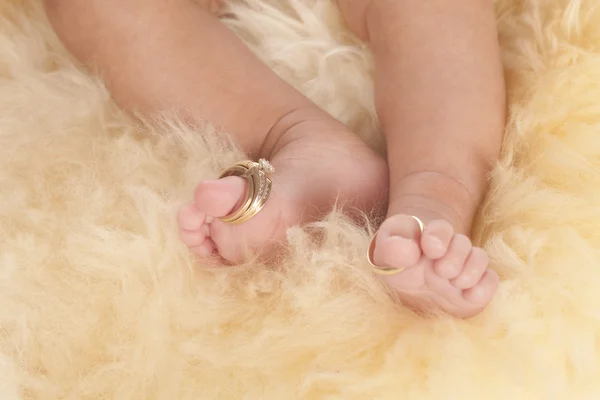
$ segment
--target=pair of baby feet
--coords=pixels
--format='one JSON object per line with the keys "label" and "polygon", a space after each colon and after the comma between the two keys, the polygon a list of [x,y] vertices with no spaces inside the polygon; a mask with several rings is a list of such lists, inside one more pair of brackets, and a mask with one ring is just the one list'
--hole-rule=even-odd
{"label": "pair of baby feet", "polygon": [[[181,240],[198,256],[208,258],[217,253],[222,259],[232,263],[241,263],[253,252],[269,253],[285,238],[287,227],[316,220],[327,213],[339,199],[347,206],[368,211],[385,202],[388,185],[388,167],[384,160],[339,122],[318,112],[302,111],[280,127],[275,147],[268,153],[275,170],[271,195],[260,213],[247,222],[238,225],[226,224],[219,219],[237,208],[246,196],[246,179],[236,177],[201,181],[196,188],[192,202],[182,207],[178,214]],[[468,237],[457,232],[445,218],[425,220],[426,226],[422,233],[416,220],[407,213],[400,212],[387,218],[378,230],[373,252],[373,260],[377,266],[406,269],[396,275],[381,277],[396,291],[404,304],[418,311],[442,310],[458,317],[470,317],[484,309],[492,298],[498,284],[498,276],[489,268],[486,253],[473,245]],[[414,204],[411,210],[419,210],[419,204]],[[389,198],[389,203],[393,206],[395,199]]]}

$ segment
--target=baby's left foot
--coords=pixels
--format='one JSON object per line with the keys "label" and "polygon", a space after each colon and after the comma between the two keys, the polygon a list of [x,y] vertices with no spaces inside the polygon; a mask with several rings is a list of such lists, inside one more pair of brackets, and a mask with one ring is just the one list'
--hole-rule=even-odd
{"label": "baby's left foot", "polygon": [[491,300],[498,286],[498,275],[488,267],[488,257],[484,250],[473,246],[470,239],[465,235],[456,233],[452,225],[445,219],[432,219],[427,222],[423,232],[420,231],[419,223],[410,215],[415,215],[415,209],[409,214],[399,214],[389,217],[381,226],[375,240],[372,259],[377,266],[387,268],[405,268],[405,270],[394,275],[382,277],[388,284],[398,291],[402,302],[415,310],[425,312],[439,309],[460,318],[468,318],[481,312]]}

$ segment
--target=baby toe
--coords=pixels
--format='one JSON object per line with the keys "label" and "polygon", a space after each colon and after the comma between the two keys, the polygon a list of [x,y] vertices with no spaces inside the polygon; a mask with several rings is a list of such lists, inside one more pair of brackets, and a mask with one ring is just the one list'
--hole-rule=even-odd
{"label": "baby toe", "polygon": [[483,249],[475,247],[470,252],[458,277],[457,277],[452,280],[452,284],[459,289],[468,289],[473,287],[479,283],[487,269],[488,263],[488,258],[487,254]]}
{"label": "baby toe", "polygon": [[490,269],[486,269],[480,281],[474,286],[463,291],[463,298],[469,302],[476,305],[483,306],[490,302],[499,284],[499,278],[496,272]]}
{"label": "baby toe", "polygon": [[181,229],[189,231],[193,231],[201,228],[205,221],[205,214],[200,211],[192,202],[180,208],[177,215],[177,222]]}
{"label": "baby toe", "polygon": [[380,228],[375,239],[375,248],[373,252],[373,260],[375,264],[382,267],[405,268],[409,267],[417,263],[421,256],[421,250],[417,241],[420,230],[418,223],[411,217],[403,215],[397,215],[387,219]]}
{"label": "baby toe", "polygon": [[182,241],[186,246],[191,247],[196,247],[200,245],[205,241],[206,237],[206,233],[204,229],[199,229],[191,231],[190,230],[180,229],[180,237]]}
{"label": "baby toe", "polygon": [[207,238],[204,240],[199,244],[195,246],[190,246],[190,250],[195,254],[200,257],[208,257],[212,255],[215,251],[216,247],[214,243],[210,238]]}
{"label": "baby toe", "polygon": [[402,268],[406,268],[415,264],[419,261],[420,255],[421,253],[416,241],[397,236],[390,236],[380,240],[376,239],[376,246],[373,255],[373,260],[377,266],[383,267]]}
{"label": "baby toe", "polygon": [[470,239],[464,235],[458,234],[451,239],[447,252],[442,258],[435,261],[434,269],[437,275],[445,279],[451,280],[459,276],[463,269],[465,263],[472,249],[472,244]]}
{"label": "baby toe", "polygon": [[436,220],[429,223],[424,230],[421,240],[421,244],[424,255],[433,260],[441,258],[447,253],[449,245],[454,235],[454,229],[450,223],[444,220]]}
{"label": "baby toe", "polygon": [[222,217],[230,213],[231,211],[236,209],[245,196],[247,183],[244,179],[237,177],[227,177],[219,180],[209,180],[200,182],[196,188],[194,198],[195,207],[211,217]]}

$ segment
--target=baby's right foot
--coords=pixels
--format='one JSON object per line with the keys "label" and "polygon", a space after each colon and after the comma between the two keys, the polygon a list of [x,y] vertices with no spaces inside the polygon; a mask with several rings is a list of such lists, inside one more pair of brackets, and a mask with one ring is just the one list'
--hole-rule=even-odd
{"label": "baby's right foot", "polygon": [[338,200],[342,205],[368,211],[385,201],[388,182],[388,170],[385,161],[342,124],[318,109],[310,110],[300,110],[283,119],[273,133],[279,137],[269,160],[275,169],[271,194],[261,212],[250,220],[239,225],[226,224],[219,219],[237,208],[246,195],[246,182],[244,178],[234,177],[200,182],[196,189],[193,202],[181,208],[178,217],[182,241],[200,256],[207,257],[216,252],[228,262],[241,263],[253,254],[271,250],[273,244],[285,239],[286,230],[290,226],[313,221],[330,211]]}
{"label": "baby's right foot", "polygon": [[[472,204],[470,192],[465,198],[466,191],[452,180],[440,174],[423,173],[412,175],[396,186],[403,189],[391,196],[387,220],[382,224],[375,239],[372,258],[375,265],[385,268],[406,269],[392,276],[385,276],[384,280],[397,291],[404,304],[418,311],[430,311],[441,310],[461,318],[471,317],[482,311],[491,300],[498,286],[498,275],[488,267],[488,258],[484,250],[474,246],[469,238],[460,232],[470,231],[456,211],[448,206],[449,202],[443,200],[462,199],[461,204]],[[418,221],[412,216],[416,216],[426,224],[422,233]],[[434,191],[427,192],[422,189],[429,186],[439,188]]]}
{"label": "baby's right foot", "polygon": [[450,223],[442,219],[431,221],[421,235],[416,222],[411,216],[399,214],[387,219],[379,230],[375,243],[373,259],[376,265],[390,268],[407,268],[402,272],[384,278],[398,293],[404,304],[418,311],[432,311],[440,309],[457,317],[464,318],[478,314],[488,305],[498,285],[498,275],[488,267],[488,258],[484,250],[473,246],[470,239],[465,235],[456,233]]}

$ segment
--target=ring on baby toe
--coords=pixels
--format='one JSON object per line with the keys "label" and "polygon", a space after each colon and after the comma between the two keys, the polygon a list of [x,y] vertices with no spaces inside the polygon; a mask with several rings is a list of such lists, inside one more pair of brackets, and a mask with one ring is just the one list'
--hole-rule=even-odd
{"label": "ring on baby toe", "polygon": [[247,179],[247,191],[246,196],[241,206],[227,215],[220,218],[221,221],[232,224],[241,224],[251,219],[261,211],[270,195],[272,186],[272,181],[270,177],[274,172],[274,168],[266,159],[261,159],[257,162],[246,160],[237,162],[220,173],[219,179],[231,176],[237,176]]}
{"label": "ring on baby toe", "polygon": [[[373,258],[373,254],[378,231],[374,235],[370,242],[367,252],[367,259],[374,272],[379,275],[388,276],[394,275],[399,273],[405,270],[405,268],[381,267],[374,264]],[[409,216],[417,222],[421,233],[423,233],[425,226],[423,222],[419,218],[415,216]]]}

